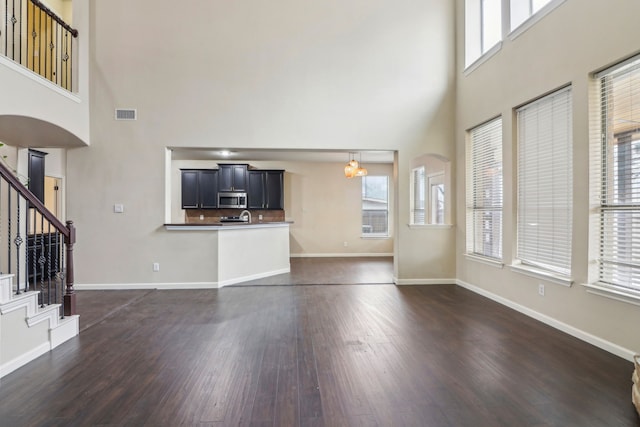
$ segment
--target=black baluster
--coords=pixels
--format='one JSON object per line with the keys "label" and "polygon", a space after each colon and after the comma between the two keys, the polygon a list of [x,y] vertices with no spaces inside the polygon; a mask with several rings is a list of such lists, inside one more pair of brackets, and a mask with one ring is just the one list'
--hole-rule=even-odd
{"label": "black baluster", "polygon": [[55,45],[56,49],[55,50],[55,74],[54,72],[55,78],[55,83],[59,85],[58,74],[60,70],[59,69],[59,51],[58,47],[60,42],[58,38],[58,30],[60,26],[56,24],[55,31]]}
{"label": "black baluster", "polygon": [[26,201],[26,207],[27,209],[25,233],[26,242],[25,253],[25,292],[29,292],[29,279],[30,279],[29,275],[30,271],[29,266],[29,240],[31,219],[31,215],[32,209],[31,209],[29,201]]}
{"label": "black baluster", "polygon": [[[65,255],[65,251],[64,244],[60,244],[60,260],[61,292],[61,298],[62,318],[64,318],[66,310],[65,309],[65,301],[64,294],[66,286],[66,274]],[[65,241],[62,239],[61,243]]]}
{"label": "black baluster", "polygon": [[32,15],[32,20],[31,18],[32,26],[32,55],[31,53],[32,59],[32,66],[31,70],[35,72],[36,52],[35,40],[37,36],[36,27],[36,13],[35,4],[31,3]]}
{"label": "black baluster", "polygon": [[16,248],[16,294],[20,294],[20,248],[23,242],[21,235],[21,210],[20,195],[16,190],[17,206],[17,229],[16,236],[14,241]]}
{"label": "black baluster", "polygon": [[46,259],[44,255],[45,248],[44,245],[44,232],[43,234],[44,226],[44,217],[41,213],[41,217],[40,232],[39,234],[40,238],[40,255],[38,261],[40,268],[40,286],[41,294],[40,292],[41,300],[41,307],[44,307],[44,290],[45,278],[44,276]]}
{"label": "black baluster", "polygon": [[47,235],[48,241],[47,259],[48,279],[48,303],[50,306],[51,302],[51,291],[52,293],[51,286],[51,272],[52,274],[51,267],[51,224],[52,223],[48,222],[48,231]]}
{"label": "black baluster", "polygon": [[11,216],[11,187],[8,188],[7,195],[7,207],[8,225],[7,244],[8,248],[7,269],[8,269],[7,273],[11,275],[11,253],[12,255],[11,247]]}
{"label": "black baluster", "polygon": [[31,262],[33,270],[32,285],[34,291],[37,290],[38,277],[37,264],[37,235],[36,231],[37,225],[37,216],[38,212],[34,208],[33,215],[34,215],[33,222],[33,232],[31,237],[32,243],[31,242],[32,250]]}
{"label": "black baluster", "polygon": [[12,25],[12,59],[15,60],[15,25],[17,21],[15,17],[15,0],[13,0],[12,9],[12,15],[11,19]]}
{"label": "black baluster", "polygon": [[69,75],[70,73],[69,79],[69,83],[67,88],[70,92],[72,91],[73,81],[73,70],[72,66],[73,58],[73,39],[71,39],[71,41],[70,48],[71,52],[69,64]]}
{"label": "black baluster", "polygon": [[54,262],[55,284],[55,302],[57,303],[59,300],[58,285],[60,281],[59,264],[59,258],[60,254],[59,241],[60,232],[56,230],[55,237],[55,253]]}

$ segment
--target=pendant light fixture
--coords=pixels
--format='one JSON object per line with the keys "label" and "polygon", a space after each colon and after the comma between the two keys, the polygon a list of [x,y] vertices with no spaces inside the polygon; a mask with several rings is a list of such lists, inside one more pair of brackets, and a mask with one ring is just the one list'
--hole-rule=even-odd
{"label": "pendant light fixture", "polygon": [[[349,178],[353,178],[355,176],[366,176],[368,172],[367,169],[361,167],[359,162],[355,159],[355,153],[349,153],[349,161],[344,169],[345,177]],[[360,161],[361,159],[361,152],[360,155]]]}
{"label": "pendant light fixture", "polygon": [[349,178],[353,178],[356,174],[359,164],[355,159],[353,154],[349,152],[349,161],[345,167],[344,169],[345,177]]}
{"label": "pendant light fixture", "polygon": [[368,173],[367,169],[362,167],[361,166],[361,153],[359,153],[360,157],[360,163],[356,169],[355,174],[355,176],[366,176]]}

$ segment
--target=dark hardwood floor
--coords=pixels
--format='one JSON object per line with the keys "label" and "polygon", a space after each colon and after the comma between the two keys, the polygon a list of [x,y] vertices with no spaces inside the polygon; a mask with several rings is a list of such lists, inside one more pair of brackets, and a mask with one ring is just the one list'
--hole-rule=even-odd
{"label": "dark hardwood floor", "polygon": [[219,290],[78,292],[80,311],[98,303],[102,310],[78,337],[0,380],[0,423],[1,427],[41,426],[529,426],[639,426],[640,422],[630,401],[632,364],[473,293],[453,285],[398,287],[391,285],[336,285],[328,286],[261,286],[224,288]]}
{"label": "dark hardwood floor", "polygon": [[317,257],[313,258],[290,258],[290,273],[282,274],[241,283],[233,286],[276,285],[339,284],[393,284],[393,257],[329,257],[325,258]]}

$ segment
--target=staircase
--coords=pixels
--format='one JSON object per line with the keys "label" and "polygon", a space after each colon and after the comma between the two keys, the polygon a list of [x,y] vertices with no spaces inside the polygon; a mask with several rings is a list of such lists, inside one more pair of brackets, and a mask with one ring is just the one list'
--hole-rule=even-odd
{"label": "staircase", "polygon": [[8,374],[77,335],[79,331],[79,316],[75,315],[63,317],[60,316],[61,304],[53,304],[42,307],[38,302],[40,291],[29,291],[16,294],[16,287],[13,283],[14,274],[5,274],[0,276],[0,378]]}
{"label": "staircase", "polygon": [[53,215],[44,204],[0,161],[0,378],[77,335],[79,330],[79,318],[76,313],[74,288],[73,249],[75,241],[75,229],[71,220],[64,224]]}

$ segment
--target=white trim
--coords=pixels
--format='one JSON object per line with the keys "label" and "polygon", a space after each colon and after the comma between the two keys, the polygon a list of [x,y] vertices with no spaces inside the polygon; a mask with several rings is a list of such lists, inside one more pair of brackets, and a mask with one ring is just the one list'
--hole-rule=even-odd
{"label": "white trim", "polygon": [[490,299],[539,321],[561,331],[588,343],[632,362],[635,352],[579,329],[546,315],[519,304],[474,285],[468,283],[461,280],[457,280],[457,285]]}
{"label": "white trim", "polygon": [[483,257],[478,255],[466,253],[464,255],[466,259],[494,267],[502,269],[504,267],[504,263],[502,261],[495,259],[487,257]]}
{"label": "white trim", "polygon": [[433,279],[399,279],[394,276],[393,281],[396,285],[402,286],[409,285],[449,285],[453,284],[453,285],[457,284],[457,280],[451,278]]}
{"label": "white trim", "polygon": [[39,345],[33,349],[15,358],[0,366],[0,378],[4,377],[14,371],[39,357],[44,354],[50,351],[50,342],[46,342]]}
{"label": "white trim", "polygon": [[392,257],[395,255],[392,253],[291,253],[289,257],[293,258],[331,258],[338,257],[342,258],[351,257]]}
{"label": "white trim", "polygon": [[360,238],[362,239],[375,240],[387,240],[391,238],[392,237],[388,234],[385,235],[381,234],[361,234]]}
{"label": "white trim", "polygon": [[553,0],[538,11],[532,15],[523,22],[509,33],[508,38],[512,41],[518,37],[532,27],[538,22],[554,10],[567,0]]}
{"label": "white trim", "polygon": [[487,61],[501,50],[502,45],[502,41],[499,42],[464,69],[464,75],[467,76],[481,65]]}
{"label": "white trim", "polygon": [[51,82],[47,79],[33,72],[19,64],[5,57],[0,56],[0,64],[5,66],[22,75],[36,82],[79,104],[83,101],[79,97],[68,91]]}
{"label": "white trim", "polygon": [[279,270],[275,270],[270,272],[259,273],[257,274],[230,279],[218,282],[218,287],[222,288],[223,287],[231,285],[248,281],[255,280],[276,275],[289,273],[291,268],[284,268]]}
{"label": "white trim", "polygon": [[412,224],[410,223],[406,225],[411,229],[450,229],[454,226],[451,224]]}
{"label": "white trim", "polygon": [[78,335],[79,333],[79,315],[75,315],[71,316],[68,316],[61,320],[57,326],[50,329],[49,332],[50,349],[52,350],[61,344]]}
{"label": "white trim", "polygon": [[601,284],[594,283],[592,284],[581,284],[588,289],[586,289],[588,293],[604,297],[631,304],[640,306],[640,292],[635,292],[631,290],[619,290],[614,287]]}
{"label": "white trim", "polygon": [[531,266],[518,263],[514,263],[509,266],[512,271],[528,276],[544,280],[553,283],[568,287],[571,287],[573,283],[573,279],[569,277],[563,276],[556,273]]}
{"label": "white trim", "polygon": [[176,282],[170,283],[128,283],[96,284],[74,284],[74,290],[131,290],[176,289],[218,289],[218,282]]}

